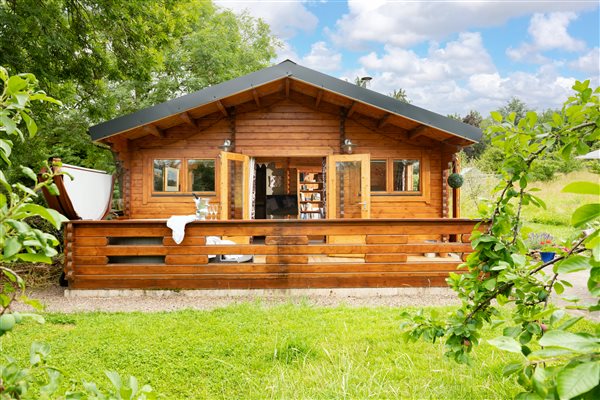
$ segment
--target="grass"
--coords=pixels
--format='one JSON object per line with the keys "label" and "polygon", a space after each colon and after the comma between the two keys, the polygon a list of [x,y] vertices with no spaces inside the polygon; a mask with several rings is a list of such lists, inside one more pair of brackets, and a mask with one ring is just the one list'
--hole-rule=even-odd
{"label": "grass", "polygon": [[[527,226],[531,227],[534,232],[547,232],[559,239],[565,239],[574,231],[570,224],[571,214],[580,206],[586,203],[595,201],[594,196],[562,193],[562,189],[570,182],[583,181],[600,182],[600,175],[585,171],[579,171],[559,176],[554,180],[549,182],[534,182],[529,186],[541,189],[536,195],[546,203],[546,210],[529,205],[523,208],[523,216]],[[478,179],[466,179],[464,188],[462,190],[463,194],[461,208],[462,215],[466,217],[477,217],[476,201],[477,197],[488,197],[497,181],[495,178]]]}
{"label": "grass", "polygon": [[[443,358],[443,345],[421,343],[405,344],[401,338],[399,308],[322,308],[304,305],[265,306],[259,303],[244,303],[210,311],[183,311],[167,313],[99,313],[49,314],[45,325],[28,322],[1,338],[2,352],[26,363],[30,344],[34,341],[43,341],[52,345],[51,364],[60,368],[69,377],[94,381],[106,388],[109,383],[102,371],[115,370],[124,375],[133,375],[170,399],[209,398],[242,398],[246,399],[287,398],[329,399],[334,398],[389,398],[504,399],[513,397],[520,391],[513,379],[501,376],[503,365],[516,356],[494,349],[485,342],[475,350],[473,366],[460,365]],[[487,338],[498,336],[500,332],[485,331]]]}

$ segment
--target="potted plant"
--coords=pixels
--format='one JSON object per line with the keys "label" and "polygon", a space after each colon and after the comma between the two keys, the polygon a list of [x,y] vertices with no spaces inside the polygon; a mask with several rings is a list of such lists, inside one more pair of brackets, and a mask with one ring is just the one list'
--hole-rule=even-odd
{"label": "potted plant", "polygon": [[531,233],[528,238],[529,246],[530,250],[539,252],[541,260],[545,263],[553,260],[556,254],[557,246],[554,240],[553,236],[547,233]]}

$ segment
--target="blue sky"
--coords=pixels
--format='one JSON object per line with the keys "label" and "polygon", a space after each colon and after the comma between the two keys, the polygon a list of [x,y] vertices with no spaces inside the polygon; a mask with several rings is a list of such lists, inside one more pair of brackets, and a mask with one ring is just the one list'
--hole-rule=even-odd
{"label": "blue sky", "polygon": [[353,80],[358,76],[373,76],[369,88],[386,94],[403,87],[414,104],[442,114],[458,113],[464,115],[472,108],[485,114],[503,105],[512,97],[518,97],[531,107],[539,110],[558,107],[566,99],[575,80],[591,79],[594,86],[598,86],[600,79],[600,13],[598,1],[387,1],[380,0],[332,1],[272,0],[262,1],[216,0],[215,4],[240,12],[244,10],[268,23],[282,44],[275,61],[290,59],[300,64],[343,79]]}

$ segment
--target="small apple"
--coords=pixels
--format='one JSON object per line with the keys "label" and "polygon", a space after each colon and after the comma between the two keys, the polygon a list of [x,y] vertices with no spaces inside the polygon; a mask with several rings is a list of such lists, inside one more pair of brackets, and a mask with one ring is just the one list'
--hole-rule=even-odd
{"label": "small apple", "polygon": [[467,347],[471,346],[472,343],[471,342],[469,339],[464,339],[463,344],[463,345]]}
{"label": "small apple", "polygon": [[542,331],[542,332],[546,332],[548,330],[548,326],[546,324],[542,323],[540,323],[540,327]]}

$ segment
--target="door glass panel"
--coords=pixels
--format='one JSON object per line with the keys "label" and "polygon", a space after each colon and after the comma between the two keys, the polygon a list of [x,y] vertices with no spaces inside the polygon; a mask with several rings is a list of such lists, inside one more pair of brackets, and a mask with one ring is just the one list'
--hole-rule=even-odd
{"label": "door glass panel", "polygon": [[227,203],[228,201],[228,219],[243,219],[243,200],[245,195],[244,190],[244,170],[243,172],[244,165],[243,161],[233,160],[228,160],[229,186]]}
{"label": "door glass panel", "polygon": [[413,191],[418,192],[420,189],[420,169],[419,160],[393,160],[393,191]]}
{"label": "door glass panel", "polygon": [[349,219],[356,218],[361,218],[362,203],[361,202],[361,161],[337,161],[335,164],[336,179],[335,180],[337,197],[336,212],[335,218],[345,218]]}

